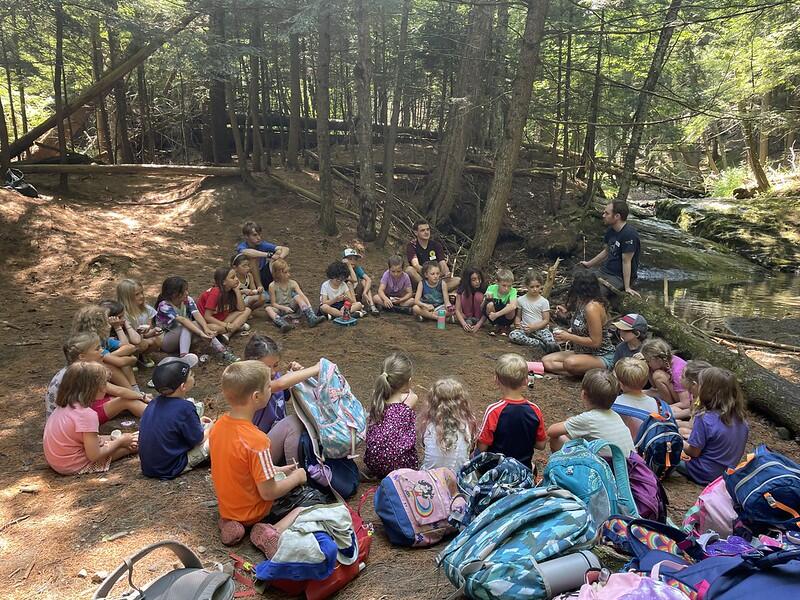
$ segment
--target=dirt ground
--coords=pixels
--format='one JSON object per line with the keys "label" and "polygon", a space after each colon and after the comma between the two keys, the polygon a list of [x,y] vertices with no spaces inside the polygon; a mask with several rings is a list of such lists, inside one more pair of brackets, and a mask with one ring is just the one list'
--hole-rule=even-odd
{"label": "dirt ground", "polygon": [[[6,287],[6,301],[0,304],[0,395],[0,456],[4,464],[0,477],[0,573],[4,598],[88,598],[97,586],[78,572],[111,571],[127,556],[143,546],[169,537],[205,551],[200,555],[206,565],[230,562],[229,551],[218,540],[214,494],[208,470],[199,469],[168,483],[143,478],[136,458],[116,462],[105,476],[61,477],[50,471],[42,456],[43,398],[50,377],[63,365],[61,345],[69,333],[72,314],[82,304],[113,295],[116,280],[129,275],[141,280],[151,303],[164,277],[177,274],[188,278],[193,296],[210,286],[213,269],[228,262],[245,220],[254,219],[263,225],[265,239],[289,246],[293,275],[312,299],[316,296],[325,268],[353,238],[354,223],[340,217],[341,236],[327,239],[318,234],[315,205],[270,186],[254,194],[236,183],[207,182],[199,189],[197,179],[144,177],[72,178],[70,194],[63,198],[47,195],[33,200],[0,191],[0,259]],[[493,384],[493,361],[501,353],[514,350],[504,338],[466,334],[451,325],[444,332],[397,314],[365,319],[353,328],[339,329],[327,323],[312,331],[303,327],[283,336],[259,314],[251,322],[256,330],[281,339],[284,359],[310,364],[324,355],[340,365],[357,396],[366,404],[383,356],[394,350],[405,350],[415,361],[415,384],[422,390],[440,376],[455,375],[467,383],[474,411],[480,415],[497,394]],[[367,569],[338,597],[366,599],[409,598],[446,598],[453,590],[433,561],[438,549],[406,550],[390,547],[368,501],[363,514],[376,528]],[[577,382],[558,378],[540,380],[530,396],[541,405],[547,424],[581,411]],[[227,409],[217,388],[222,366],[213,362],[198,368],[194,397],[206,401],[206,414],[217,416]],[[752,416],[751,447],[762,442],[800,459],[797,443],[780,441],[763,418]],[[672,516],[678,520],[700,489],[675,476],[667,482]],[[173,563],[165,552],[138,569],[134,580],[142,584]],[[386,252],[367,248],[366,270],[375,276],[382,273]],[[263,558],[248,541],[232,550],[257,562]],[[237,338],[231,345],[240,356],[247,338]],[[103,427],[105,432],[121,427],[119,418]],[[140,385],[147,381],[150,372],[138,372]],[[47,181],[34,182],[50,195]],[[374,483],[364,482],[359,495]]]}

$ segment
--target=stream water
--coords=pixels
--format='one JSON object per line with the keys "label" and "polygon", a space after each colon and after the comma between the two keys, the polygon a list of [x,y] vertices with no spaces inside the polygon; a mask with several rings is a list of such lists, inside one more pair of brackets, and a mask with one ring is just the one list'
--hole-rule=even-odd
{"label": "stream water", "polygon": [[640,279],[638,287],[644,295],[654,298],[660,303],[664,302],[664,278],[668,281],[667,303],[674,314],[701,327],[724,326],[726,317],[757,317],[777,319],[800,318],[800,274],[767,271],[740,257],[704,239],[689,235],[671,223],[654,218],[636,219],[635,224],[642,238],[643,253],[639,275]]}

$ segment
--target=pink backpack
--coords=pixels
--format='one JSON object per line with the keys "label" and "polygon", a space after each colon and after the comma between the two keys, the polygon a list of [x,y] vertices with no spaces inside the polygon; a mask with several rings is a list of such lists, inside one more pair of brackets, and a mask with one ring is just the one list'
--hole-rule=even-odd
{"label": "pink backpack", "polygon": [[605,582],[589,583],[591,571],[587,576],[587,582],[581,588],[577,596],[578,600],[687,600],[687,596],[677,589],[659,581],[632,573],[615,573],[610,575]]}
{"label": "pink backpack", "polygon": [[716,532],[722,538],[728,538],[733,532],[734,523],[738,520],[738,515],[733,506],[732,500],[727,490],[723,478],[719,477],[708,485],[701,493],[696,502],[687,512],[683,521],[683,529],[698,536],[710,530]]}
{"label": "pink backpack", "polygon": [[446,467],[428,470],[398,469],[393,471],[382,480],[375,493],[374,504],[376,514],[381,518],[386,533],[391,543],[402,546],[422,547],[434,545],[447,535],[455,533],[456,529],[448,523],[453,498],[457,492],[457,481],[454,472]]}

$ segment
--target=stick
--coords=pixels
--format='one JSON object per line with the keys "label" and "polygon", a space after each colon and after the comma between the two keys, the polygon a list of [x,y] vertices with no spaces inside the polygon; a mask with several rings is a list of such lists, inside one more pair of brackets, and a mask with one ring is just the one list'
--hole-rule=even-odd
{"label": "stick", "polygon": [[3,321],[0,321],[4,326],[17,330],[22,331],[24,330],[24,328],[17,325],[9,322],[5,320],[1,320]]}
{"label": "stick", "polygon": [[19,517],[12,520],[0,526],[0,531],[2,531],[11,526],[28,519],[31,515],[25,515],[20,517]]}
{"label": "stick", "polygon": [[30,575],[36,563],[36,559],[30,563],[30,564],[23,578],[22,579],[23,581],[27,579]]}
{"label": "stick", "polygon": [[665,308],[669,309],[669,283],[666,275],[663,279],[664,306]]}
{"label": "stick", "polygon": [[741,342],[751,345],[778,349],[796,353],[800,353],[800,346],[781,343],[735,335],[715,332],[705,332],[710,335],[726,340]]}
{"label": "stick", "polygon": [[547,270],[547,274],[542,296],[548,299],[554,285],[558,267],[561,261],[561,257],[558,257],[553,264]]}
{"label": "stick", "polygon": [[38,341],[24,341],[22,342],[17,342],[6,344],[7,346],[20,347],[25,346],[40,345],[44,342]]}

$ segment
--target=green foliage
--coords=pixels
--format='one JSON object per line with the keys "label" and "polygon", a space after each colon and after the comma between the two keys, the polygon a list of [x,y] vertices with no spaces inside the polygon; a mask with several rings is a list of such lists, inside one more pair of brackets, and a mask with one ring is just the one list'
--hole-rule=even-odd
{"label": "green foliage", "polygon": [[733,168],[721,171],[719,175],[709,175],[706,179],[706,186],[710,191],[711,195],[715,197],[733,197],[733,189],[743,187],[747,184],[749,177],[749,172],[747,166],[738,166]]}

